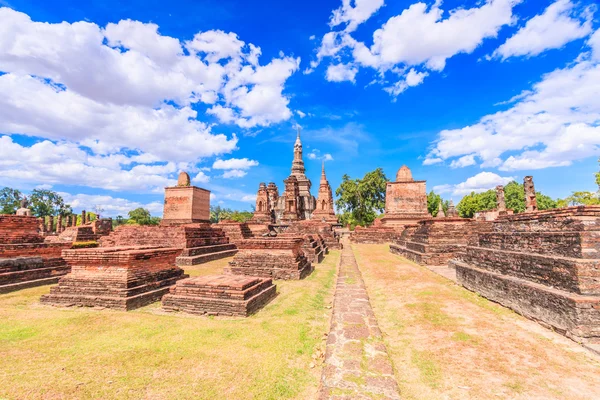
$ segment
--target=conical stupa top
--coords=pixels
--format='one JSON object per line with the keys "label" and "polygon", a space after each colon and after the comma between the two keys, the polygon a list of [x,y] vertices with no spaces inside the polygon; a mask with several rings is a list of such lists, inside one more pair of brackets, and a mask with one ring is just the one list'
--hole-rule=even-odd
{"label": "conical stupa top", "polygon": [[321,182],[325,182],[327,181],[324,165],[324,160],[322,163],[322,167]]}
{"label": "conical stupa top", "polygon": [[300,127],[297,127],[297,136],[294,147],[295,146],[302,146],[301,141],[300,135],[301,129]]}

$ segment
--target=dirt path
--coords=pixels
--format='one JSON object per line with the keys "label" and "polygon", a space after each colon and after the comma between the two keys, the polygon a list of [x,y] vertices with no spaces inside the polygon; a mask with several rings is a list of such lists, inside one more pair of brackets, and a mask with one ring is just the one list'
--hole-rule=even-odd
{"label": "dirt path", "polygon": [[345,241],[342,253],[334,300],[331,330],[328,336],[325,364],[321,382],[320,399],[400,399],[397,384],[394,377],[394,372],[366,291],[364,283],[349,242]]}
{"label": "dirt path", "polygon": [[600,357],[572,341],[473,293],[423,267],[390,253],[387,245],[352,245],[389,353],[396,372],[402,399],[600,399]]}

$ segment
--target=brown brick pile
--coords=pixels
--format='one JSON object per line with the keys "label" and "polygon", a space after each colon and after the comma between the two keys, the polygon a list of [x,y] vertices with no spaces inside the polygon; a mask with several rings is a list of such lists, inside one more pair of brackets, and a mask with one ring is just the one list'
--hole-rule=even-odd
{"label": "brown brick pile", "polygon": [[412,225],[405,229],[406,234],[402,235],[398,235],[394,243],[390,244],[390,251],[422,265],[446,265],[456,252],[463,250],[466,246],[470,235],[474,234],[476,230],[476,223],[469,219],[457,218],[441,218],[439,219],[431,219],[420,221],[416,226]]}
{"label": "brown brick pile", "polygon": [[339,235],[334,230],[335,224],[324,222],[312,221],[301,221],[290,224],[284,232],[297,234],[301,236],[305,234],[316,234],[321,236],[324,240],[328,249],[336,249],[338,250],[342,248]]}
{"label": "brown brick pile", "polygon": [[491,229],[477,234],[472,242],[449,263],[456,268],[458,282],[465,287],[514,310],[523,315],[547,325],[571,338],[581,342],[600,343],[600,206],[586,206],[502,216],[491,224]]}
{"label": "brown brick pile", "polygon": [[[328,252],[325,241],[320,235],[307,234],[302,236],[303,240],[302,248],[309,262],[313,264],[320,263],[323,261],[325,256]],[[284,233],[276,235],[278,238],[282,238],[299,237],[292,233]]]}
{"label": "brown brick pile", "polygon": [[270,277],[276,279],[302,279],[312,272],[312,265],[308,260],[302,248],[304,239],[300,237],[294,238],[260,238],[248,239],[241,241],[238,245],[238,252],[225,271],[227,274],[254,276],[255,277]]}
{"label": "brown brick pile", "polygon": [[102,247],[131,246],[171,247],[181,249],[176,261],[178,266],[187,266],[199,264],[222,258],[233,256],[236,252],[235,244],[231,243],[223,230],[219,225],[213,225],[205,223],[196,224],[165,226],[121,226],[109,235],[102,237],[99,241]]}
{"label": "brown brick pile", "polygon": [[178,281],[162,299],[163,310],[172,311],[181,311],[194,314],[220,315],[231,316],[248,316],[256,312],[276,296],[276,287],[273,283],[271,278],[265,278],[231,275],[215,275],[190,278]]}
{"label": "brown brick pile", "polygon": [[24,288],[54,283],[69,271],[69,267],[61,257],[62,249],[71,247],[71,243],[44,243],[44,239],[39,232],[39,222],[37,218],[30,216],[0,215],[0,293],[5,293]]}
{"label": "brown brick pile", "polygon": [[63,256],[72,268],[69,274],[60,279],[59,285],[52,288],[50,294],[42,296],[41,303],[59,306],[77,306],[110,308],[120,310],[129,310],[143,306],[159,300],[177,280],[187,277],[181,269],[175,266],[175,259],[181,250],[176,248],[134,247],[116,247],[112,248],[101,248],[70,250],[63,251]]}
{"label": "brown brick pile", "polygon": [[373,225],[369,227],[362,227],[358,226],[350,233],[349,238],[351,242],[356,243],[381,244],[393,242],[398,236],[401,230],[389,226]]}

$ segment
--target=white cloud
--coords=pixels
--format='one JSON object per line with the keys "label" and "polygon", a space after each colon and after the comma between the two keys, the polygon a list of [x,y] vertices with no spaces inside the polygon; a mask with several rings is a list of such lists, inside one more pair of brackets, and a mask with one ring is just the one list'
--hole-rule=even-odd
{"label": "white cloud", "polygon": [[465,181],[455,185],[449,184],[434,186],[433,191],[437,193],[450,193],[454,196],[460,196],[475,192],[477,193],[486,191],[493,188],[498,185],[505,185],[514,180],[514,177],[503,177],[491,172],[481,172],[476,175],[469,178]]}
{"label": "white cloud", "polygon": [[326,153],[322,155],[319,149],[314,149],[309,153],[307,154],[307,158],[311,160],[332,161],[333,157],[330,153]]}
{"label": "white cloud", "polygon": [[337,26],[341,24],[346,24],[346,31],[350,32],[355,30],[357,26],[369,19],[376,11],[384,5],[384,0],[342,0],[342,6],[335,10],[333,10],[329,25],[333,27]]}
{"label": "white cloud", "polygon": [[232,169],[225,171],[222,176],[223,178],[228,179],[241,178],[247,175],[247,172],[243,170],[237,169]]}
{"label": "white cloud", "polygon": [[[600,60],[585,52],[578,57],[576,62],[563,69],[559,69],[547,74],[529,90],[514,98],[511,107],[506,110],[485,116],[477,123],[463,128],[441,131],[432,149],[426,158],[424,164],[431,160],[460,158],[451,162],[457,167],[474,157],[481,159],[481,167],[496,167],[502,170],[536,169],[571,165],[573,161],[600,154],[600,70]],[[593,46],[597,31],[589,42]]]}
{"label": "white cloud", "polygon": [[346,81],[355,82],[355,77],[358,71],[357,68],[350,64],[332,64],[328,66],[326,73],[326,79],[331,82],[341,82]]}
{"label": "white cloud", "polygon": [[459,168],[474,165],[476,164],[475,158],[475,154],[469,154],[451,162],[450,167],[453,168]]}
{"label": "white cloud", "polygon": [[296,110],[295,112],[300,118],[304,118],[307,114],[299,110]]}
{"label": "white cloud", "polygon": [[535,56],[547,50],[559,48],[572,41],[588,36],[592,30],[592,13],[591,8],[578,12],[576,10],[576,5],[569,0],[558,0],[546,8],[543,13],[532,18],[526,22],[525,26],[494,51],[493,56],[504,60],[514,56]]}
{"label": "white cloud", "polygon": [[258,166],[259,165],[258,161],[252,160],[245,158],[239,159],[234,158],[226,160],[217,159],[213,164],[212,168],[215,169],[232,170],[230,169],[246,170],[254,166]]}
{"label": "white cloud", "polygon": [[204,171],[200,171],[192,178],[192,182],[197,183],[206,183],[210,181],[210,177],[203,172]]}
{"label": "white cloud", "polygon": [[255,195],[244,195],[241,199],[242,203],[243,202],[255,203],[256,201],[257,196]]}
{"label": "white cloud", "polygon": [[127,170],[126,168],[136,161],[136,156],[115,155],[107,156],[91,155],[74,144],[66,142],[54,143],[50,141],[41,141],[28,147],[20,145],[12,140],[10,136],[0,136],[0,177],[12,186],[19,187],[26,184],[35,184],[42,182],[47,185],[53,185],[57,184],[79,186],[86,186],[111,190],[126,190],[162,193],[163,187],[175,184],[175,179],[167,177],[170,172],[176,173],[177,169],[173,163],[157,165],[137,165]]}
{"label": "white cloud", "polygon": [[[6,8],[0,9],[0,133],[25,135],[51,140],[35,146],[18,146],[22,152],[36,153],[41,146],[69,147],[74,154],[81,147],[85,147],[73,161],[65,156],[39,174],[38,183],[47,177],[52,184],[78,177],[81,184],[110,188],[114,190],[156,188],[169,181],[168,175],[180,165],[192,166],[202,158],[227,154],[237,149],[237,137],[216,133],[214,125],[203,122],[193,107],[197,102],[212,105],[209,112],[228,123],[234,123],[241,127],[267,126],[290,118],[289,99],[283,92],[286,80],[297,70],[300,60],[281,54],[265,65],[259,65],[260,47],[240,41],[236,34],[219,31],[199,32],[192,40],[182,43],[178,39],[161,35],[156,24],[127,20],[108,24],[103,28],[93,23],[81,22],[52,24],[32,21],[26,14]],[[28,173],[39,161],[10,157],[3,164],[0,176],[8,177],[16,174],[6,165],[18,163]],[[122,165],[134,165],[130,170],[122,169]],[[64,171],[56,171],[57,164],[65,167]]]}
{"label": "white cloud", "polygon": [[[353,82],[358,67],[366,67],[374,69],[377,74],[376,82],[380,82],[391,95],[396,96],[408,88],[420,84],[427,75],[427,71],[440,71],[444,69],[447,59],[461,53],[471,53],[487,38],[496,37],[498,32],[503,26],[513,23],[513,6],[522,0],[487,0],[478,7],[453,9],[446,12],[440,8],[441,0],[429,6],[421,2],[413,4],[399,15],[393,16],[378,29],[373,32],[373,43],[370,47],[352,37],[351,33],[357,25],[365,21],[382,5],[383,1],[366,1],[360,5],[357,1],[352,8],[349,0],[343,0],[342,7],[333,11],[331,28],[343,23],[348,23],[345,30],[328,32],[323,37],[315,60],[311,62],[310,73],[324,58],[331,58],[332,62],[327,69],[327,79],[338,81],[348,80]],[[352,65],[352,74],[348,74],[348,65]],[[346,74],[334,74],[339,70]]]}
{"label": "white cloud", "polygon": [[599,29],[594,32],[594,33],[590,38],[587,43],[588,45],[592,50],[592,58],[596,61],[600,61],[600,29]]}
{"label": "white cloud", "polygon": [[140,207],[147,209],[154,215],[162,215],[163,209],[163,203],[158,201],[147,203],[142,203],[121,198],[116,198],[111,196],[105,195],[73,194],[62,192],[58,192],[68,205],[69,204],[76,210],[84,210],[93,211],[98,207],[102,209],[101,216],[106,217],[115,217],[120,215],[127,219],[127,212]]}

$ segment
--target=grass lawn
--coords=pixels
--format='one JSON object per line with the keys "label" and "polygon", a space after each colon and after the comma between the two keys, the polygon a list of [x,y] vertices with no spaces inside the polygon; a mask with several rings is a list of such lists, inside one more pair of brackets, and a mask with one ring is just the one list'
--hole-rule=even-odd
{"label": "grass lawn", "polygon": [[[301,281],[276,281],[278,296],[262,310],[248,318],[220,318],[163,313],[158,303],[130,312],[87,309],[61,309],[39,305],[39,296],[49,292],[49,286],[24,290],[0,296],[0,398],[15,399],[262,399],[305,399],[315,397],[321,373],[320,367],[310,368],[313,353],[324,348],[324,334],[328,333],[335,274],[339,253],[333,250],[308,278]],[[186,269],[193,276],[221,273],[229,258]]]}
{"label": "grass lawn", "polygon": [[387,245],[352,245],[389,352],[393,362],[402,397],[410,399],[600,399],[600,358],[572,341],[475,294],[428,270],[391,253]]}

